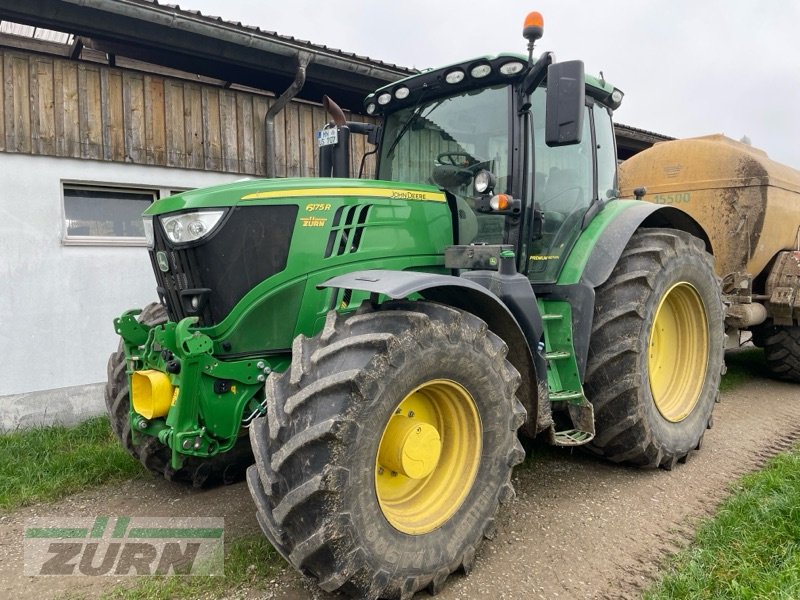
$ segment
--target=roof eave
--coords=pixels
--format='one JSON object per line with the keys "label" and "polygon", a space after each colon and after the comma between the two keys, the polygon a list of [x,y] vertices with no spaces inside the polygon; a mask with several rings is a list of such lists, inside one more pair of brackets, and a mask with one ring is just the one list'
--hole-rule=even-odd
{"label": "roof eave", "polygon": [[309,90],[305,96],[314,95],[328,88],[337,88],[333,93],[343,92],[348,98],[338,100],[349,108],[359,110],[364,95],[376,88],[414,73],[409,70],[259,30],[144,0],[29,0],[23,3],[16,0],[0,0],[0,17],[91,38],[98,49],[255,87],[280,93],[294,78],[298,53],[312,54],[313,60],[308,73]]}

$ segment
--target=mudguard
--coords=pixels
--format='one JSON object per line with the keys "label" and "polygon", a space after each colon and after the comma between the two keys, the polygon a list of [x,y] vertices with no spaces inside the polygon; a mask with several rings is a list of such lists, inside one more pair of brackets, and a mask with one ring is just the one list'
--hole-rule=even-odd
{"label": "mudguard", "polygon": [[[528,420],[525,427],[526,433],[532,436],[550,425],[549,405],[540,407],[537,383],[540,376],[546,382],[545,362],[534,359],[540,355],[536,350],[541,336],[541,326],[537,327],[524,315],[515,316],[496,294],[474,281],[455,276],[408,271],[366,270],[335,277],[317,286],[321,288],[333,288],[355,290],[384,295],[394,299],[404,299],[416,293],[428,300],[439,302],[471,313],[485,321],[490,330],[501,338],[509,348],[508,359],[522,376],[520,399],[528,412]],[[529,340],[525,333],[536,339]],[[521,318],[527,322],[520,323]]]}
{"label": "mudguard", "polygon": [[584,379],[594,315],[594,290],[605,282],[611,274],[630,239],[638,228],[670,228],[685,231],[697,237],[703,241],[708,252],[713,253],[709,238],[701,226],[689,215],[675,208],[647,202],[641,202],[617,214],[612,222],[602,231],[591,250],[588,258],[578,281],[559,281],[557,285],[536,286],[537,293],[547,293],[550,298],[567,300],[573,307],[573,342],[581,379]]}
{"label": "mudguard", "polygon": [[579,282],[596,288],[607,280],[617,263],[625,247],[635,231],[641,227],[660,227],[678,229],[689,233],[699,238],[705,243],[707,251],[713,254],[709,238],[699,223],[686,213],[672,207],[642,201],[640,204],[620,213],[614,221],[606,227],[594,247]]}

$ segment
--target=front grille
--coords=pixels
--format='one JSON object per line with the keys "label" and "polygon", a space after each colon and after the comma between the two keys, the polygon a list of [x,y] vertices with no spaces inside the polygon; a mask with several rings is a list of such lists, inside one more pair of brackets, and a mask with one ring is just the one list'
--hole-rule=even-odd
{"label": "front grille", "polygon": [[[209,326],[219,323],[248,292],[259,283],[285,269],[298,209],[296,205],[280,206],[257,206],[235,207],[209,238],[187,247],[176,247],[168,240],[157,219],[154,223],[155,247],[150,253],[161,299],[166,306],[171,320],[177,321],[188,316],[199,316],[201,326]],[[164,271],[159,267],[158,254],[163,252],[167,260],[168,270]],[[191,296],[196,296],[201,300],[197,309],[191,306]]]}

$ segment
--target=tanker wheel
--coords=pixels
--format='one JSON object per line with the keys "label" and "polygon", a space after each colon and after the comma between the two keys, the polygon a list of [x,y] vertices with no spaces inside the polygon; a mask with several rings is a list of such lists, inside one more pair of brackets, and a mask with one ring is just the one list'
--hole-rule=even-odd
{"label": "tanker wheel", "polygon": [[766,363],[772,375],[777,378],[796,382],[800,382],[800,326],[784,326],[770,325],[763,328],[761,337],[765,354]]}
{"label": "tanker wheel", "polygon": [[[248,466],[253,463],[252,452],[246,436],[240,438],[231,450],[207,459],[186,456],[182,469],[176,470],[170,466],[171,450],[155,438],[147,436],[143,443],[134,443],[131,435],[129,417],[130,395],[128,377],[126,373],[125,355],[121,342],[118,351],[110,355],[107,368],[107,382],[105,388],[105,404],[112,428],[126,450],[152,473],[170,480],[185,482],[197,487],[234,483],[242,479]],[[144,308],[139,316],[140,322],[149,325],[156,325],[167,321],[167,315],[163,306],[157,303],[151,303]]]}
{"label": "tanker wheel", "polygon": [[662,229],[641,229],[634,234],[608,280],[597,289],[585,389],[595,411],[596,435],[591,448],[613,461],[649,467],[672,468],[676,461],[685,461],[689,453],[700,446],[705,430],[711,426],[711,414],[717,397],[723,362],[724,313],[712,257],[706,253],[701,241],[681,231]]}
{"label": "tanker wheel", "polygon": [[268,415],[255,421],[250,431],[256,462],[246,475],[262,529],[276,549],[299,571],[316,579],[324,590],[371,598],[409,598],[422,587],[436,593],[455,569],[471,570],[478,544],[495,532],[494,517],[499,505],[515,496],[510,482],[511,468],[525,458],[516,433],[525,420],[525,411],[515,396],[521,377],[506,359],[507,346],[474,316],[445,306],[424,302],[395,302],[343,316],[330,312],[323,330],[316,338],[297,337],[290,370],[267,380]]}

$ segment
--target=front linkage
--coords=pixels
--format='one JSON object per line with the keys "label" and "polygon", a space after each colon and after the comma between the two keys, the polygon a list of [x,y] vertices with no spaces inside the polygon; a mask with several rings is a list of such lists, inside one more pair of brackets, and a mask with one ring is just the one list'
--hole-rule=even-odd
{"label": "front linkage", "polygon": [[115,330],[122,337],[131,394],[129,417],[133,444],[138,445],[146,441],[145,436],[154,437],[171,449],[171,467],[176,470],[182,467],[185,456],[209,457],[231,450],[242,428],[265,410],[264,381],[273,370],[281,371],[288,366],[288,359],[262,358],[255,357],[239,360],[220,360],[213,355],[214,344],[211,338],[194,327],[198,321],[197,317],[187,317],[177,323],[171,322],[150,326],[137,321],[141,309],[128,310],[114,321]]}

